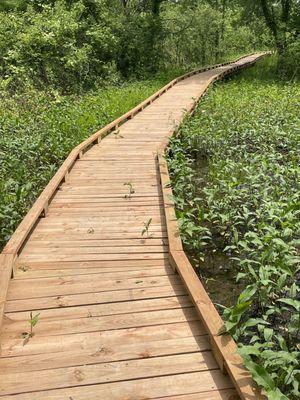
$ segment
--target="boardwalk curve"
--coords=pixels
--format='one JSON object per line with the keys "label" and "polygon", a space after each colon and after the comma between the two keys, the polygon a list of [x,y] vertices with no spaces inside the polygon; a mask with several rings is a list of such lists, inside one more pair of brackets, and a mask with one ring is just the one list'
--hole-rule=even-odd
{"label": "boardwalk curve", "polygon": [[[217,336],[222,322],[183,252],[172,202],[167,168],[163,156],[165,146],[186,112],[190,112],[211,83],[225,75],[252,64],[266,54],[261,53],[242,58],[238,61],[191,73],[174,81],[122,117],[112,123],[75,148],[24,219],[0,256],[0,324],[1,328],[0,399],[41,400],[136,400],[155,399],[178,400],[212,400],[257,399],[262,398],[235,352],[236,348],[231,338]],[[34,316],[40,312],[39,321],[33,330],[34,336],[28,338],[30,313]]]}

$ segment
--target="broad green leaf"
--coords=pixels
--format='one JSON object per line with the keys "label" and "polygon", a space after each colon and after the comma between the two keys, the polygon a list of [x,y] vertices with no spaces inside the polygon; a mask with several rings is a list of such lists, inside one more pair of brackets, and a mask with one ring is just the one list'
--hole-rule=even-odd
{"label": "broad green leaf", "polygon": [[269,328],[265,328],[263,332],[265,341],[268,342],[271,340],[274,332],[273,329]]}
{"label": "broad green leaf", "polygon": [[275,383],[271,376],[270,375],[262,365],[257,364],[252,361],[245,361],[246,365],[252,374],[255,381],[267,391],[275,390]]}
{"label": "broad green leaf", "polygon": [[283,303],[284,303],[296,309],[296,311],[300,312],[300,301],[299,301],[295,299],[279,299],[276,301]]}

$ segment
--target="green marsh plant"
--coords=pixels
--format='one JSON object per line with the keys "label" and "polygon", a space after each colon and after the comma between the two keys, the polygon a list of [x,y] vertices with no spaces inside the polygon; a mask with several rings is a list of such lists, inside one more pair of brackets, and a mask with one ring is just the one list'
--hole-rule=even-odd
{"label": "green marsh plant", "polygon": [[34,334],[34,329],[37,324],[38,324],[40,317],[40,313],[34,315],[33,312],[30,312],[30,317],[28,321],[29,325],[29,332],[26,332],[22,333],[23,341],[23,345],[26,345],[31,338],[33,338]]}
{"label": "green marsh plant", "polygon": [[141,235],[142,236],[146,235],[147,238],[150,238],[151,236],[149,232],[150,226],[152,222],[152,218],[151,217],[148,221],[143,223],[144,226],[142,230]]}

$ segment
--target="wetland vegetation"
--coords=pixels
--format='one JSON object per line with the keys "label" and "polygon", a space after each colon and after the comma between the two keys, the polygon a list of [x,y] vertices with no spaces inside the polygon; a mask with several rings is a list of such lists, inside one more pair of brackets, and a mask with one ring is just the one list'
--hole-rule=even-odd
{"label": "wetland vegetation", "polygon": [[194,116],[187,118],[176,137],[172,139],[168,153],[168,162],[183,242],[193,264],[224,319],[227,331],[231,333],[240,345],[240,351],[257,382],[265,389],[271,399],[299,399],[300,323],[300,262],[299,255],[300,233],[300,179],[299,154],[300,132],[300,84],[279,77],[276,67],[276,56],[261,61],[254,67],[211,88],[208,95],[199,103]]}

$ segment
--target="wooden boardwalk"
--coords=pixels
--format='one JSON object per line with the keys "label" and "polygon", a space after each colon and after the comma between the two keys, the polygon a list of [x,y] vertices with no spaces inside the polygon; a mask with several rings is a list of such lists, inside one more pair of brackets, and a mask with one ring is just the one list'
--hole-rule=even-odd
{"label": "wooden boardwalk", "polygon": [[[0,284],[4,285],[7,259],[13,258],[14,276],[1,294],[6,298],[1,334],[0,399],[41,400],[136,400],[154,399],[177,400],[233,400],[241,397],[249,399],[259,398],[251,394],[244,396],[241,382],[221,372],[222,364],[215,359],[207,326],[202,322],[181,274],[175,273],[169,262],[169,242],[164,199],[157,157],[157,152],[170,136],[183,117],[212,80],[232,69],[256,60],[259,55],[253,55],[236,62],[192,76],[177,83],[146,108],[80,156],[73,165],[45,208],[46,214],[38,219],[28,235],[21,226],[20,231],[26,239],[17,248],[17,257],[10,249],[14,246],[9,243],[2,256],[2,280]],[[32,338],[24,340],[25,333],[29,331],[30,312],[41,314]],[[141,236],[144,224],[150,220],[149,233]],[[128,199],[129,181],[135,193]]]}

